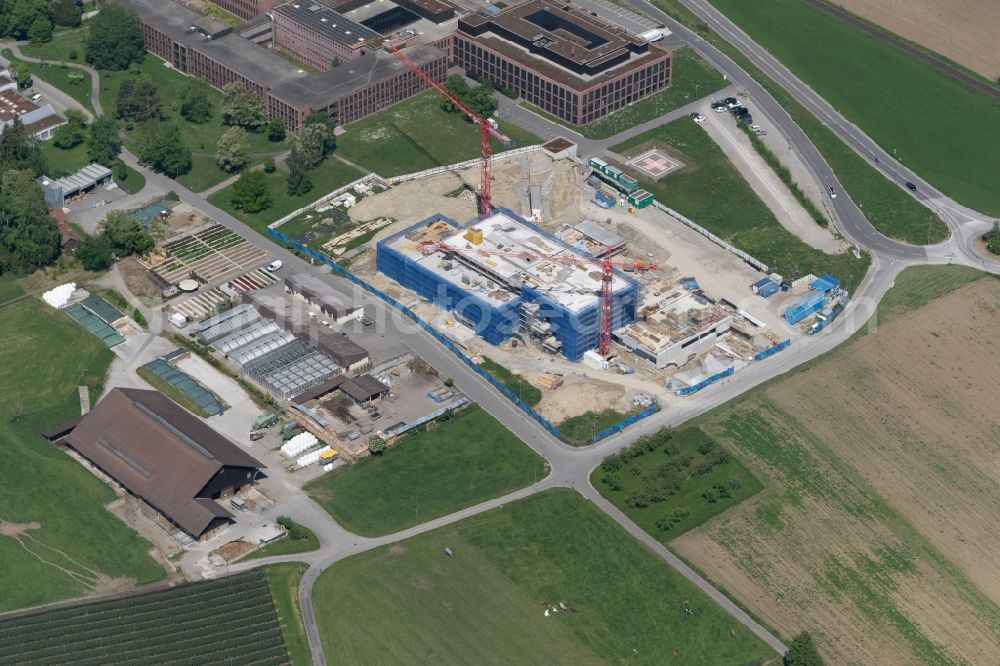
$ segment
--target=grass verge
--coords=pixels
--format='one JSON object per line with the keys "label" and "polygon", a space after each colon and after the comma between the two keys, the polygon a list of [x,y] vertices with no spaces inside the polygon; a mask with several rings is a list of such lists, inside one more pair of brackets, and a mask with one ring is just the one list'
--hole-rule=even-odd
{"label": "grass verge", "polygon": [[629,414],[618,410],[609,408],[598,411],[589,411],[566,419],[559,423],[558,427],[563,441],[574,446],[583,446],[591,444],[595,434],[624,420]]}
{"label": "grass verge", "polygon": [[[734,0],[716,0],[712,3],[843,114],[887,150],[955,200],[990,215],[1000,215],[1000,197],[993,174],[1000,173],[1000,153],[985,137],[993,135],[1000,122],[1000,107],[994,98],[940,73],[931,66],[799,0],[774,0],[765,6]],[[783,17],[779,23],[773,20],[775,14]]]}
{"label": "grass verge", "polygon": [[305,538],[295,539],[289,534],[282,538],[250,553],[240,560],[245,561],[281,555],[287,555],[314,551],[319,548],[319,541],[313,532],[300,524],[293,523],[294,529],[302,534]]}
{"label": "grass verge", "polygon": [[291,666],[310,666],[312,661],[298,599],[298,588],[304,573],[308,567],[302,563],[286,563],[265,566],[264,570],[281,628],[281,632],[287,649]]}
{"label": "grass verge", "polygon": [[547,470],[543,461],[499,422],[477,406],[472,406],[427,430],[420,430],[404,436],[382,455],[366,458],[357,464],[341,468],[306,485],[305,490],[348,530],[363,536],[376,536],[395,532],[521,488],[545,477]]}
{"label": "grass verge", "polygon": [[910,196],[896,183],[886,178],[838,138],[834,133],[753,64],[738,50],[712,31],[677,0],[652,0],[659,8],[697,32],[751,75],[789,114],[811,141],[832,169],[843,186],[871,223],[881,233],[895,239],[911,243],[937,242],[948,237],[947,226],[933,213]]}
{"label": "grass verge", "polygon": [[0,536],[0,612],[38,605],[92,593],[100,575],[129,578],[141,585],[159,580],[165,573],[148,554],[150,545],[103,507],[116,499],[114,492],[76,461],[44,441],[40,433],[79,414],[78,386],[87,385],[92,396],[99,395],[113,354],[96,339],[60,313],[30,297],[4,307],[0,323],[0,395],[3,406],[0,433],[0,519],[27,527],[16,537]]}
{"label": "grass verge", "polygon": [[[564,663],[587,664],[638,662],[644,663],[741,664],[775,656],[771,651],[693,586],[591,504],[569,489],[552,490],[407,540],[338,562],[320,577],[315,587],[316,613],[327,657],[338,663]],[[345,621],[348,616],[364,611],[365,622]],[[452,548],[454,558],[443,555],[444,547]]]}
{"label": "grass verge", "polygon": [[690,48],[680,48],[674,52],[672,67],[672,82],[670,87],[596,121],[581,127],[569,123],[526,102],[521,105],[542,116],[590,139],[606,139],[626,130],[654,119],[726,87],[727,83],[721,75]]}
{"label": "grass verge", "polygon": [[[480,139],[478,130],[460,114],[448,113],[441,109],[438,92],[428,91],[346,126],[346,133],[337,138],[339,155],[384,177],[390,177],[472,159],[480,155]],[[499,129],[514,140],[515,148],[541,143],[540,138],[507,122]],[[493,150],[498,152],[508,149],[494,141]]]}
{"label": "grass verge", "polygon": [[684,118],[646,132],[613,147],[614,152],[629,154],[655,145],[663,147],[677,156],[687,166],[655,182],[643,179],[641,173],[633,172],[642,182],[643,187],[654,194],[659,201],[683,214],[734,245],[769,265],[771,271],[792,279],[809,274],[832,273],[850,290],[857,286],[867,270],[871,259],[865,254],[858,260],[850,253],[831,255],[810,247],[781,225],[711,138],[695,124]]}
{"label": "grass verge", "polygon": [[521,400],[530,406],[535,406],[542,400],[542,391],[530,383],[522,376],[511,371],[487,357],[483,357],[481,368],[491,374]]}

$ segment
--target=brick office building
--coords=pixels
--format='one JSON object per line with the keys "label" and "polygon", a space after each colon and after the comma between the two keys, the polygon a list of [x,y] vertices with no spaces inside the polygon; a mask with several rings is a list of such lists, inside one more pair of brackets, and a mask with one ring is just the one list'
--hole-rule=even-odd
{"label": "brick office building", "polygon": [[[163,59],[183,73],[203,79],[218,89],[230,82],[241,82],[262,97],[269,117],[281,117],[289,130],[294,131],[309,113],[315,110],[327,111],[339,125],[352,122],[410,97],[426,88],[419,78],[389,53],[378,49],[320,74],[310,74],[283,58],[235,34],[228,26],[201,16],[176,3],[153,0],[120,0],[121,4],[135,11],[141,21],[147,50]],[[427,44],[418,44],[406,49],[406,55],[437,81],[443,81],[447,70],[447,52]]]}
{"label": "brick office building", "polygon": [[216,5],[246,21],[270,12],[277,5],[276,0],[215,0]]}
{"label": "brick office building", "polygon": [[331,63],[336,59],[342,62],[350,61],[378,49],[381,43],[381,35],[368,27],[349,19],[341,14],[311,0],[292,1],[278,6],[273,10],[275,47],[294,56],[307,64],[323,71],[331,68]]}
{"label": "brick office building", "polygon": [[492,15],[472,14],[459,18],[452,46],[452,59],[473,78],[487,77],[499,89],[513,89],[528,102],[573,124],[587,124],[648,96],[670,85],[672,56],[670,51],[600,21],[582,11],[546,0],[530,0]]}

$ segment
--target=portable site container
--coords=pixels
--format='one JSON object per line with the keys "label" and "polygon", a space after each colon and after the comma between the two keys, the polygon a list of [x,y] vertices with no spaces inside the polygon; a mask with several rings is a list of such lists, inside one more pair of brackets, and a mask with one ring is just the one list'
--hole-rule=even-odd
{"label": "portable site container", "polygon": [[651,204],[654,200],[654,195],[651,193],[644,190],[638,190],[628,196],[628,203],[638,209],[643,208]]}
{"label": "portable site container", "polygon": [[786,322],[793,325],[799,323],[807,316],[823,308],[826,302],[825,296],[821,293],[813,291],[807,294],[796,304],[787,307],[783,315]]}
{"label": "portable site container", "polygon": [[780,291],[780,287],[772,281],[768,280],[766,284],[761,286],[756,293],[763,298],[768,298],[772,296]]}
{"label": "portable site container", "polygon": [[620,171],[617,180],[621,187],[627,192],[637,192],[639,185],[636,179]]}

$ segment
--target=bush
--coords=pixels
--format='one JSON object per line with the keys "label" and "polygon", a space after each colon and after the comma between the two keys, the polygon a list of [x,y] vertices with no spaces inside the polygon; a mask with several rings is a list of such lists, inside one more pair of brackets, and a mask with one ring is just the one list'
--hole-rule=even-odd
{"label": "bush", "polygon": [[1000,223],[995,223],[993,228],[985,237],[988,251],[994,254],[1000,254]]}
{"label": "bush", "polygon": [[713,447],[711,442],[705,441],[700,444],[697,448],[698,452],[703,455],[707,455],[711,451]]}
{"label": "bush", "polygon": [[368,449],[370,454],[374,456],[382,455],[386,449],[386,444],[385,440],[377,436],[372,436],[368,441]]}
{"label": "bush", "polygon": [[286,516],[279,516],[276,522],[280,525],[285,528],[289,538],[292,540],[304,540],[308,539],[308,533],[299,525],[290,518]]}
{"label": "bush", "polygon": [[618,471],[622,468],[623,462],[621,453],[616,453],[605,458],[601,463],[601,470],[609,473]]}
{"label": "bush", "polygon": [[263,164],[263,171],[268,174],[274,173],[276,170],[276,166],[275,162],[273,158],[267,158]]}
{"label": "bush", "polygon": [[714,503],[718,501],[718,497],[714,490],[715,489],[708,489],[702,493],[702,497],[709,503]]}
{"label": "bush", "polygon": [[602,483],[606,486],[613,491],[619,491],[623,488],[619,476],[607,472],[602,478]]}

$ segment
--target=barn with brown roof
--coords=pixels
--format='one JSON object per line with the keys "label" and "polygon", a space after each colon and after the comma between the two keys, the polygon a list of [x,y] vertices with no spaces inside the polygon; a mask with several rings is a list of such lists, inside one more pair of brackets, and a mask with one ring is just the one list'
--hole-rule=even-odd
{"label": "barn with brown roof", "polygon": [[59,439],[194,538],[199,538],[226,524],[234,522],[233,516],[216,500],[229,495],[259,478],[264,465],[158,391],[117,388],[109,392],[91,412],[72,423],[57,427],[45,435],[53,440]]}

